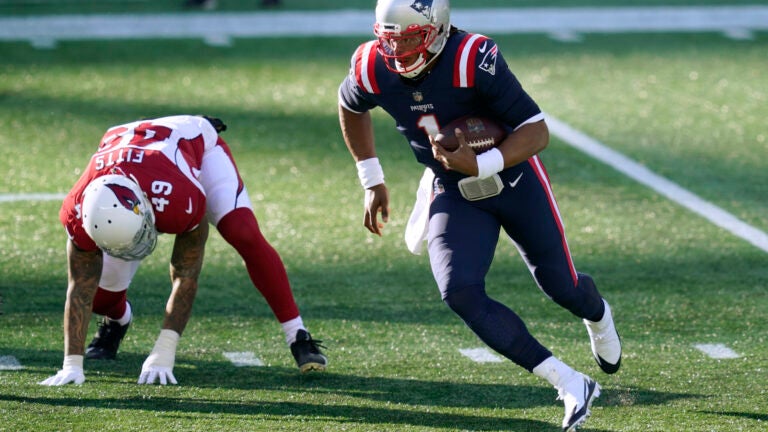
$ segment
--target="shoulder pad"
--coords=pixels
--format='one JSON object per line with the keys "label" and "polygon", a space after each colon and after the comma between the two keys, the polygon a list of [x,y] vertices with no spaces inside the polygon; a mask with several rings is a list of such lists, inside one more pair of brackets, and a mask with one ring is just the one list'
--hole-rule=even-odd
{"label": "shoulder pad", "polygon": [[375,74],[375,63],[377,56],[378,41],[374,40],[360,45],[355,52],[352,59],[352,63],[350,73],[354,74],[355,79],[359,87],[369,93],[376,94],[380,93]]}
{"label": "shoulder pad", "polygon": [[454,61],[454,70],[453,83],[454,87],[467,88],[475,87],[475,73],[478,68],[490,73],[494,75],[495,69],[496,57],[498,53],[498,49],[496,45],[492,40],[485,36],[480,34],[473,34],[467,33],[459,44]]}

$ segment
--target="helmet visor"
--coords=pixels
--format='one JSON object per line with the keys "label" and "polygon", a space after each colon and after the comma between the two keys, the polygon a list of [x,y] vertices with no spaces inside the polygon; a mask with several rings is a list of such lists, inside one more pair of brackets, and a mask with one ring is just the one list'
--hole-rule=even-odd
{"label": "helmet visor", "polygon": [[397,26],[377,23],[374,27],[374,32],[379,41],[378,51],[386,59],[385,63],[391,71],[399,73],[408,73],[421,67],[426,63],[430,56],[427,48],[433,43],[437,35],[436,29],[430,25],[419,26],[411,25],[403,31]]}
{"label": "helmet visor", "polygon": [[103,251],[111,256],[128,261],[140,260],[151,254],[155,248],[157,243],[157,232],[153,220],[153,213],[150,211],[144,214],[144,218],[141,229],[135,235],[131,246],[116,248],[104,248]]}

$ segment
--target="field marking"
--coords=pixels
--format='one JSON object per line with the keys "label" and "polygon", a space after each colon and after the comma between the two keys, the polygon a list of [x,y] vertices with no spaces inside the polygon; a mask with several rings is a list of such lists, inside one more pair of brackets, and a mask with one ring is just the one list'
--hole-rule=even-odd
{"label": "field marking", "polygon": [[22,193],[20,194],[0,194],[0,203],[6,202],[29,201],[48,201],[63,200],[67,194],[61,193]]}
{"label": "field marking", "polygon": [[486,348],[471,348],[467,349],[458,349],[461,354],[478,363],[499,363],[503,362],[503,359],[497,355]]}
{"label": "field marking", "polygon": [[256,367],[265,366],[265,363],[252,352],[223,352],[224,357],[226,357],[234,366],[239,367]]}
{"label": "field marking", "polygon": [[733,215],[719,207],[701,198],[671,181],[653,172],[647,168],[622,154],[610,148],[552,116],[548,115],[546,120],[551,132],[571,146],[608,165],[638,182],[647,186],[671,200],[696,213],[718,226],[745,240],[763,251],[768,252],[768,234],[742,221]]}
{"label": "field marking", "polygon": [[17,359],[13,356],[0,356],[0,370],[20,370],[24,368]]}
{"label": "field marking", "polygon": [[733,359],[738,358],[741,356],[734,351],[723,344],[694,344],[694,347],[705,354],[711,358],[716,359]]}
{"label": "field marking", "polygon": [[[194,13],[59,15],[13,17],[0,17],[0,41],[26,41],[39,48],[53,49],[59,41],[70,40],[142,39],[179,39],[198,38],[216,46],[227,46],[232,38],[372,35],[374,15],[372,10],[349,10],[329,11],[207,12]],[[453,9],[451,23],[474,32],[497,34],[520,34],[543,33],[562,41],[578,41],[582,33],[717,32],[736,39],[751,39],[751,32],[768,30],[768,6],[754,5],[739,6],[655,7],[610,7]]]}

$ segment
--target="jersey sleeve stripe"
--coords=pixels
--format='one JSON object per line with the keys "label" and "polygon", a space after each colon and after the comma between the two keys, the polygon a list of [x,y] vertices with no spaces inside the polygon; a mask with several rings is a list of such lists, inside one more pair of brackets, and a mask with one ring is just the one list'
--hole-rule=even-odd
{"label": "jersey sleeve stripe", "polygon": [[375,78],[375,61],[377,52],[374,45],[378,43],[377,41],[370,41],[360,46],[355,54],[355,75],[358,85],[366,91],[377,95],[380,91]]}
{"label": "jersey sleeve stripe", "polygon": [[515,131],[527,124],[535,123],[541,121],[545,119],[544,113],[540,112],[521,123],[516,127],[514,129]]}
{"label": "jersey sleeve stripe", "polygon": [[537,154],[528,160],[529,163],[546,193],[548,202],[551,209],[553,218],[558,228],[563,249],[568,262],[570,273],[575,286],[578,282],[578,276],[571,255],[565,234],[564,225],[560,212],[553,193],[548,175],[545,168]]}
{"label": "jersey sleeve stripe", "polygon": [[474,86],[475,62],[477,52],[476,48],[478,43],[482,40],[487,40],[485,36],[477,34],[472,34],[464,39],[460,44],[455,61],[454,70],[454,87],[468,88]]}

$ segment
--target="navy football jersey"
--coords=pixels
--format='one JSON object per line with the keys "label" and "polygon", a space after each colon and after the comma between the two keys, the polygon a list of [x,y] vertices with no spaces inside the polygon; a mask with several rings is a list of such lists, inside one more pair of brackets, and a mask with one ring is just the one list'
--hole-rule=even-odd
{"label": "navy football jersey", "polygon": [[431,168],[441,179],[457,181],[465,176],[454,171],[446,171],[440,163],[434,159],[428,135],[435,135],[439,129],[453,120],[468,115],[486,116],[498,120],[512,130],[525,123],[544,119],[541,111],[508,67],[497,46],[493,40],[485,36],[453,29],[444,49],[429,72],[417,80],[403,78],[387,69],[384,59],[377,52],[378,40],[369,41],[359,46],[352,57],[350,72],[339,87],[339,102],[345,108],[353,112],[361,113],[380,106],[396,120],[398,130],[408,139],[417,161]]}

